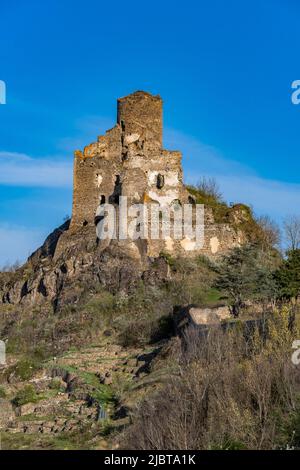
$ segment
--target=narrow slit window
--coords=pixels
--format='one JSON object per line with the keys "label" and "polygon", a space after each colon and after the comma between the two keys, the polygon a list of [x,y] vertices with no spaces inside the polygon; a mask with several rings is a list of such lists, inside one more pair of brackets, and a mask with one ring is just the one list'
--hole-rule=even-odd
{"label": "narrow slit window", "polygon": [[157,175],[157,180],[156,185],[158,189],[162,189],[165,183],[164,175],[160,174]]}

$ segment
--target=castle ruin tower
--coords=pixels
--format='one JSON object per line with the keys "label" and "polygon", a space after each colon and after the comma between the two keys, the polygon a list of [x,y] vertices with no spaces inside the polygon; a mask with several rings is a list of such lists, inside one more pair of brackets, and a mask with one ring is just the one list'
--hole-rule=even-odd
{"label": "castle ruin tower", "polygon": [[95,212],[100,202],[109,202],[116,203],[120,194],[128,197],[130,203],[141,203],[152,199],[158,203],[161,196],[168,195],[170,200],[179,198],[178,191],[183,188],[182,181],[181,156],[180,152],[169,152],[162,149],[162,98],[142,91],[139,91],[117,100],[117,124],[103,136],[99,136],[97,141],[85,147],[83,151],[76,151],[74,162],[74,178],[73,209],[71,225],[71,231],[83,226],[94,228]]}
{"label": "castle ruin tower", "polygon": [[162,149],[162,99],[158,96],[153,96],[147,93],[140,91],[138,91],[126,97],[118,99],[117,123],[121,127],[124,144],[131,141],[138,136],[140,142],[153,149]]}
{"label": "castle ruin tower", "polygon": [[[164,150],[162,140],[162,98],[143,91],[138,91],[117,100],[117,121],[115,126],[81,151],[75,151],[74,167],[73,207],[70,227],[64,238],[81,237],[95,242],[97,237],[95,224],[98,218],[96,216],[99,205],[105,203],[113,204],[116,210],[121,196],[126,196],[128,208],[133,204],[158,205],[160,209],[169,206],[170,212],[178,214],[186,204],[195,205],[195,200],[183,183],[183,174],[181,160],[181,152]],[[128,237],[124,240],[117,240],[119,248],[132,253],[138,251],[141,257],[157,257],[162,252],[195,254],[196,242],[185,236],[182,240],[172,234],[166,238],[149,237],[137,240]],[[199,247],[199,253],[214,255],[229,247],[240,243],[239,235],[225,224],[215,225],[212,210],[206,208],[205,242],[203,247]],[[107,244],[97,242],[98,249],[105,249]],[[62,237],[61,246],[63,246],[64,237]]]}

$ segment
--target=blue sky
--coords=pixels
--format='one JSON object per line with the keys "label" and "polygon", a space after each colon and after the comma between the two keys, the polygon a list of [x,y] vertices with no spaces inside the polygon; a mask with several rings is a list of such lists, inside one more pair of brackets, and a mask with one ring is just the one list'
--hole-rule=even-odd
{"label": "blue sky", "polygon": [[300,39],[299,19],[300,7],[298,0],[229,0],[172,2],[167,0],[148,3],[133,1],[104,2],[93,0],[79,1],[37,0],[0,0],[0,79],[7,83],[7,104],[0,107],[0,264],[24,259],[71,210],[72,165],[73,151],[89,143],[114,124],[116,116],[116,99],[138,89],[160,94],[164,101],[165,147],[182,151],[186,181],[195,182],[204,175],[216,177],[227,201],[251,203],[258,214],[269,214],[279,222],[287,214],[300,213],[300,142],[299,137],[300,107],[291,104],[291,83],[300,78],[298,51]]}

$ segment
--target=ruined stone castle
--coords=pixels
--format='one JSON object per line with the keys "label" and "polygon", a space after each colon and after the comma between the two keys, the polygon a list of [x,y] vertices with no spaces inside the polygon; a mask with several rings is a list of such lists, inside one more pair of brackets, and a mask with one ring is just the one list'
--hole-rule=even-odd
{"label": "ruined stone castle", "polygon": [[[73,210],[70,230],[71,234],[84,228],[86,233],[95,233],[95,218],[97,207],[102,203],[117,204],[120,196],[127,196],[128,204],[147,203],[166,203],[171,206],[178,204],[194,203],[193,198],[184,186],[180,152],[163,149],[162,98],[142,91],[138,91],[118,100],[117,105],[117,122],[115,126],[81,151],[75,151],[74,172]],[[239,235],[226,224],[215,225],[211,210],[205,209],[205,244],[199,251],[209,255],[214,255],[239,243]],[[195,253],[195,242],[185,238],[179,241],[169,237],[164,240],[144,240],[138,244],[131,241],[123,242],[131,255],[158,256],[160,252],[181,253]],[[199,161],[199,169],[201,172],[201,161]]]}
{"label": "ruined stone castle", "polygon": [[[214,257],[243,242],[243,231],[239,229],[245,222],[240,206],[228,208],[229,217],[217,224],[211,207],[204,207],[204,243],[199,249],[193,240],[186,237],[179,239],[172,237],[156,239],[121,239],[104,240],[97,238],[95,223],[99,204],[108,203],[117,207],[121,196],[127,196],[128,204],[143,203],[162,205],[162,201],[175,211],[175,207],[195,203],[194,197],[184,185],[180,152],[164,150],[162,143],[162,101],[160,97],[139,91],[118,100],[117,124],[82,151],[75,151],[73,209],[71,221],[67,221],[48,236],[43,245],[30,256],[27,262],[11,276],[0,276],[0,303],[32,305],[50,302],[56,311],[64,305],[76,303],[87,285],[92,286],[101,285],[112,292],[134,290],[141,279],[152,284],[168,278],[169,269],[165,254],[188,256],[203,255]],[[201,172],[201,155],[199,155],[199,172]]]}

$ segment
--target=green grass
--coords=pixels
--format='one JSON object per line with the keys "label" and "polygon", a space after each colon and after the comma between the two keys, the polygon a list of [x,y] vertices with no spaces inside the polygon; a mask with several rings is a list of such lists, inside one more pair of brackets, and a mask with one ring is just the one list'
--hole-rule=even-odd
{"label": "green grass", "polygon": [[41,368],[41,364],[40,362],[29,359],[22,359],[12,366],[7,369],[6,374],[8,376],[12,374],[13,374],[22,381],[26,381],[32,378],[37,371]]}
{"label": "green grass", "polygon": [[1,433],[1,446],[2,450],[32,450],[38,448],[37,443],[40,438],[35,434],[13,433],[14,434],[6,433]]}
{"label": "green grass", "polygon": [[43,399],[45,395],[40,395],[36,393],[36,391],[32,385],[26,385],[20,390],[19,390],[13,399],[12,402],[14,405],[19,407],[28,403],[35,403]]}
{"label": "green grass", "polygon": [[49,384],[49,389],[57,392],[64,391],[64,389],[61,384],[61,382],[59,378],[53,378]]}
{"label": "green grass", "polygon": [[63,369],[68,372],[73,373],[82,379],[83,381],[91,390],[89,393],[92,398],[97,401],[103,406],[105,407],[112,404],[113,406],[117,400],[111,386],[100,383],[99,379],[94,373],[83,371],[75,366],[63,366]]}
{"label": "green grass", "polygon": [[201,189],[194,186],[186,186],[186,188],[190,194],[194,197],[196,204],[204,204],[212,209],[215,220],[215,222],[220,223],[227,223],[229,219],[230,207],[223,201],[219,198],[212,194],[207,193]]}
{"label": "green grass", "polygon": [[95,390],[91,392],[91,397],[98,401],[103,406],[111,404],[115,404],[116,398],[111,387],[107,385],[100,383],[98,378],[95,374],[88,372],[84,372],[78,371],[79,375],[84,381],[88,385],[94,388]]}
{"label": "green grass", "polygon": [[204,303],[205,303],[209,305],[213,305],[217,303],[221,300],[221,295],[220,291],[214,288],[210,288],[204,295]]}

